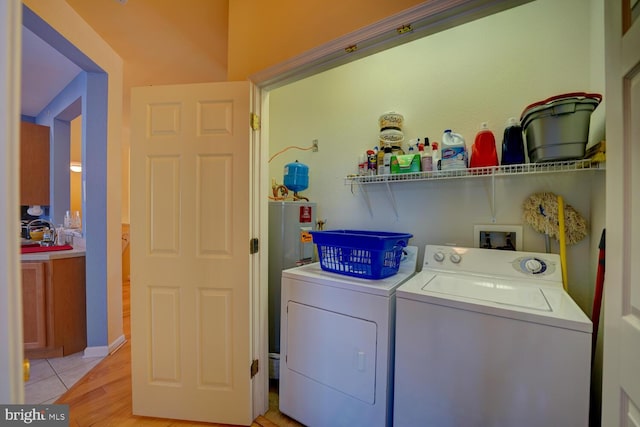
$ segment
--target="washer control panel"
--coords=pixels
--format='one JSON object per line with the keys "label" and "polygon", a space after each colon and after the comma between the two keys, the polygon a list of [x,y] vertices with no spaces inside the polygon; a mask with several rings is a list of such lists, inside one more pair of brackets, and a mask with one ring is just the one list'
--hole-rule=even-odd
{"label": "washer control panel", "polygon": [[426,245],[423,265],[423,269],[431,269],[445,271],[508,277],[523,278],[538,280],[561,282],[560,260],[559,255],[553,254],[472,248],[453,246]]}
{"label": "washer control panel", "polygon": [[555,270],[555,264],[544,259],[540,257],[534,256],[525,256],[515,259],[512,263],[512,265],[516,271],[518,271],[528,275],[543,275],[552,274]]}

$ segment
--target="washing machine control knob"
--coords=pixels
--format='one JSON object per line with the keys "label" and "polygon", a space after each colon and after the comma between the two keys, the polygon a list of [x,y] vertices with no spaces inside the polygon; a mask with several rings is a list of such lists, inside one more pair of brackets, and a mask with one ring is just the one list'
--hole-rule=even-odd
{"label": "washing machine control knob", "polygon": [[524,264],[524,266],[527,271],[534,274],[539,273],[543,270],[544,267],[542,262],[540,260],[533,258],[529,258]]}
{"label": "washing machine control knob", "polygon": [[460,254],[453,252],[450,256],[450,261],[454,263],[455,264],[457,264],[461,262],[461,258],[462,259]]}
{"label": "washing machine control knob", "polygon": [[444,253],[440,251],[436,252],[435,252],[433,256],[435,261],[440,262],[444,261],[445,257]]}

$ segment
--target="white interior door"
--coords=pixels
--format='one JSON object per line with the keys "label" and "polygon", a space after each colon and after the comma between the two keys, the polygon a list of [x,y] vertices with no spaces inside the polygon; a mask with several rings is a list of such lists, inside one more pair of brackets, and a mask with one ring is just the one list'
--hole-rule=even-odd
{"label": "white interior door", "polygon": [[640,426],[640,263],[640,158],[640,19],[632,19],[640,14],[640,3],[636,0],[606,0],[605,4],[606,60],[607,158],[606,209],[606,272],[604,287],[604,308],[603,403],[602,426]]}
{"label": "white interior door", "polygon": [[250,257],[249,253],[250,221],[250,86],[248,82],[143,87],[132,90],[131,171],[131,308],[133,413],[142,415],[223,423],[249,425],[252,419],[250,366],[251,362]]}

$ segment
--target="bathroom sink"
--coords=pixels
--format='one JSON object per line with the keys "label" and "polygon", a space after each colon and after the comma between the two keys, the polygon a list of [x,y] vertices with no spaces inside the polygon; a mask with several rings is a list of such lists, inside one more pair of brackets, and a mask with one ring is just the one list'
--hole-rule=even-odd
{"label": "bathroom sink", "polygon": [[21,248],[21,252],[22,254],[42,252],[70,250],[74,248],[70,245],[45,246],[41,246],[36,244],[32,244],[30,245],[23,245]]}

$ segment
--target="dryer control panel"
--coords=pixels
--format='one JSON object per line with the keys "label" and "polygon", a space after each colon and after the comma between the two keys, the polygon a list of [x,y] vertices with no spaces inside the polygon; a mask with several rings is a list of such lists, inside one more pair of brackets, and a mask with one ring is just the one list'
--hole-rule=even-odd
{"label": "dryer control panel", "polygon": [[562,283],[560,258],[558,254],[553,254],[472,248],[453,246],[426,245],[423,263],[423,270],[427,269],[441,271],[498,276],[513,278],[526,278],[536,280],[542,280]]}

